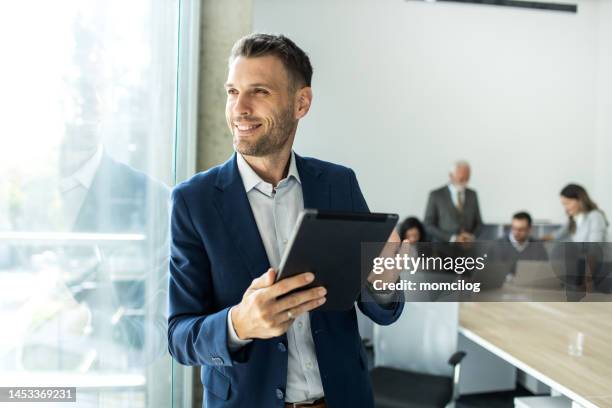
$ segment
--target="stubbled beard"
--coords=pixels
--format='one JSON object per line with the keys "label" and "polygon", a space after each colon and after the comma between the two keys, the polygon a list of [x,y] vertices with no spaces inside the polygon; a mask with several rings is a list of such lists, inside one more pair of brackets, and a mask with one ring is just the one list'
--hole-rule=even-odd
{"label": "stubbled beard", "polygon": [[234,145],[236,150],[243,155],[260,157],[276,153],[282,149],[286,144],[295,126],[295,122],[292,116],[293,106],[290,106],[275,116],[275,125],[266,133],[253,142],[247,142],[243,140],[238,142],[234,141]]}

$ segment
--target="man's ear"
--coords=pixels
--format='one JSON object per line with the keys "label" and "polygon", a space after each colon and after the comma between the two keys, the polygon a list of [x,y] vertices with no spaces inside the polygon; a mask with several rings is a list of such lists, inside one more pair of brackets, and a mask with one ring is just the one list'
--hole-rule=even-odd
{"label": "man's ear", "polygon": [[295,95],[295,119],[300,119],[305,116],[308,112],[310,108],[312,101],[313,96],[311,87],[305,86],[298,90]]}

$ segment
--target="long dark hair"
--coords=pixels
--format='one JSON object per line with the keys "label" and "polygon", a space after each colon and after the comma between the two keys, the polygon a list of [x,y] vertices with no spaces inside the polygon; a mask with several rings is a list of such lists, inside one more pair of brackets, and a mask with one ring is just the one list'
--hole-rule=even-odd
{"label": "long dark hair", "polygon": [[[593,210],[597,210],[601,212],[605,219],[607,225],[608,221],[604,212],[598,208],[597,204],[592,200],[585,189],[581,186],[577,184],[568,184],[561,190],[560,195],[565,198],[578,200],[581,206],[583,212],[588,213]],[[573,216],[569,215],[569,232],[574,233],[576,229],[576,224]]]}
{"label": "long dark hair", "polygon": [[405,239],[405,235],[407,231],[413,228],[417,228],[419,230],[420,238],[419,242],[428,242],[424,226],[419,220],[418,218],[414,217],[408,217],[400,224],[399,231],[400,238],[402,241]]}

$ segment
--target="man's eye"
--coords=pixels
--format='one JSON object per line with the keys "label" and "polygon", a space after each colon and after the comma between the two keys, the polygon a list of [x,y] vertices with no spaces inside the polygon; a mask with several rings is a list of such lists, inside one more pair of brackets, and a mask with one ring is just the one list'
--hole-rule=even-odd
{"label": "man's eye", "polygon": [[259,89],[255,89],[255,93],[258,94],[269,94],[269,92],[268,91],[264,89],[258,88]]}
{"label": "man's eye", "polygon": [[238,92],[234,89],[227,89],[227,94],[230,95],[236,95],[237,93]]}

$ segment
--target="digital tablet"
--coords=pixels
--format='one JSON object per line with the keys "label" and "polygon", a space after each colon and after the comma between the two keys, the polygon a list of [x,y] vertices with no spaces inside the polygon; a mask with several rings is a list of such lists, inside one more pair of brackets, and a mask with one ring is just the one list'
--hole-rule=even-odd
{"label": "digital tablet", "polygon": [[362,253],[362,243],[381,243],[381,250],[398,221],[398,214],[372,213],[331,212],[311,209],[305,209],[300,215],[282,258],[276,280],[279,280],[305,272],[314,272],[315,279],[312,283],[297,290],[320,286],[327,288],[326,302],[316,310],[346,310],[351,308],[356,300],[372,266],[372,259],[365,259]]}

